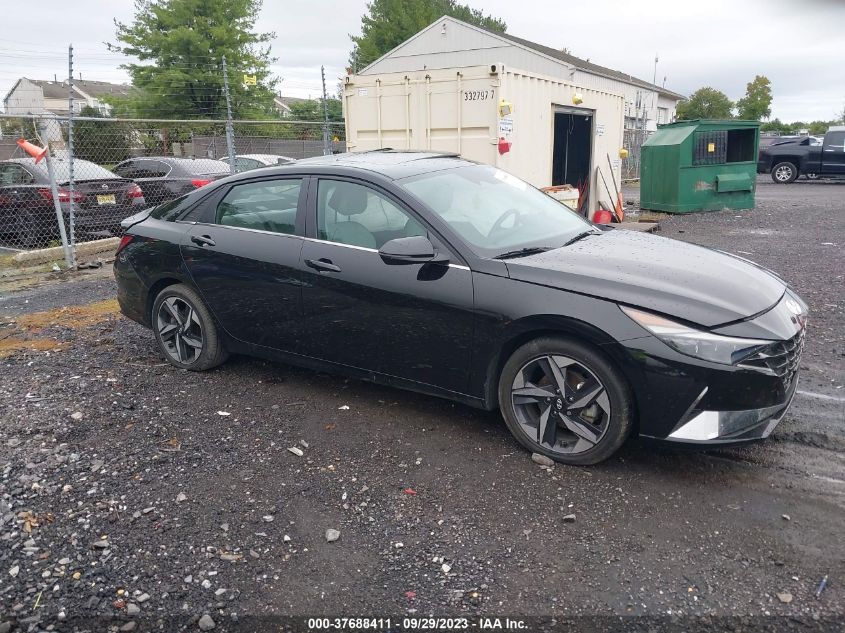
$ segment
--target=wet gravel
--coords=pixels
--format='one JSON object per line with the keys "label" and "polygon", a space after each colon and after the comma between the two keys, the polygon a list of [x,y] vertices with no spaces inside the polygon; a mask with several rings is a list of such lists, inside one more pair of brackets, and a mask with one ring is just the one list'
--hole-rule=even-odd
{"label": "wet gravel", "polygon": [[[109,313],[55,312],[29,323],[25,336],[52,341],[64,349],[17,350],[0,361],[0,630],[77,630],[279,630],[278,616],[426,616],[545,616],[542,625],[564,630],[840,630],[845,614],[845,461],[843,345],[843,186],[820,183],[777,187],[760,184],[758,209],[669,218],[661,234],[746,254],[792,282],[814,311],[801,386],[803,391],[770,442],[706,453],[673,451],[632,440],[615,459],[591,469],[537,465],[509,436],[498,416],[441,400],[237,356],[218,370],[201,374],[179,372],[162,362],[146,329]],[[0,296],[0,337],[16,333],[31,313],[93,304],[113,296],[113,283],[106,275],[88,274]],[[814,593],[825,574],[829,584],[818,600]]]}

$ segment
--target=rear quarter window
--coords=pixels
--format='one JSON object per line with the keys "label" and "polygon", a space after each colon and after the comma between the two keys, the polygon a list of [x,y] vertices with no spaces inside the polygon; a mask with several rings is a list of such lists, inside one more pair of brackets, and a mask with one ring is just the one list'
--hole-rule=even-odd
{"label": "rear quarter window", "polygon": [[173,200],[164,203],[154,208],[150,215],[152,218],[166,221],[175,221],[188,207],[187,200],[188,196],[182,196]]}

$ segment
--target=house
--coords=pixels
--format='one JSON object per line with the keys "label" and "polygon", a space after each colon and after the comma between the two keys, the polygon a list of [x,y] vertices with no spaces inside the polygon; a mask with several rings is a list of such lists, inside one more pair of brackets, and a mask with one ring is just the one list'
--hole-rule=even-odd
{"label": "house", "polygon": [[[67,81],[35,80],[21,77],[3,99],[4,113],[12,115],[52,114],[59,116],[68,116],[69,94]],[[79,79],[73,81],[74,112],[78,114],[86,106],[99,110],[102,114],[107,115],[111,109],[104,99],[108,96],[127,96],[131,88],[129,85]]]}
{"label": "house", "polygon": [[274,106],[282,118],[290,118],[292,115],[291,105],[308,101],[308,99],[282,96],[279,92],[274,98]]}
{"label": "house", "polygon": [[[73,87],[76,94],[75,99],[82,101],[89,107],[99,110],[102,114],[107,115],[111,112],[111,107],[106,100],[109,97],[125,97],[129,95],[132,86],[125,84],[117,84],[101,81],[82,80],[73,80]],[[75,111],[79,112],[83,106],[75,105]]]}
{"label": "house", "polygon": [[564,80],[575,85],[619,95],[624,98],[624,125],[626,129],[656,130],[656,124],[673,122],[678,102],[686,98],[682,95],[626,73],[574,56],[565,51],[508,34],[490,31],[450,17],[444,16],[357,73],[363,75],[463,67],[496,63],[541,75]]}

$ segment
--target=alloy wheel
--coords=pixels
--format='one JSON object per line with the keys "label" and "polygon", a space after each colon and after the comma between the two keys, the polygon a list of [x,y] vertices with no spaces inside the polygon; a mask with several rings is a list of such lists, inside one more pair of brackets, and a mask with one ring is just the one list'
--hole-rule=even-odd
{"label": "alloy wheel", "polygon": [[784,182],[789,181],[792,176],[792,168],[784,165],[777,168],[775,173],[776,177],[779,181]]}
{"label": "alloy wheel", "polygon": [[606,389],[595,373],[579,361],[560,355],[550,355],[536,358],[528,362],[517,372],[512,385],[511,394],[513,409],[520,428],[531,440],[553,452],[572,455],[588,451],[601,441],[608,429],[611,418],[610,400]]}
{"label": "alloy wheel", "polygon": [[194,363],[199,357],[203,349],[204,339],[202,324],[195,308],[182,297],[172,296],[165,299],[159,307],[157,318],[157,329],[162,345],[170,357],[177,362],[187,365]]}

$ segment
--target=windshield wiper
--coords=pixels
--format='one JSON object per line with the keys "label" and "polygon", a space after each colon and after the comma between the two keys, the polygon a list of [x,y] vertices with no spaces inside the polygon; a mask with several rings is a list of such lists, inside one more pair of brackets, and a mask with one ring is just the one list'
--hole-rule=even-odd
{"label": "windshield wiper", "polygon": [[589,230],[578,234],[563,244],[562,247],[568,246],[590,235],[598,234],[598,232],[594,230]]}
{"label": "windshield wiper", "polygon": [[505,252],[493,257],[493,259],[507,259],[538,254],[552,249],[554,247],[527,247],[519,249]]}

